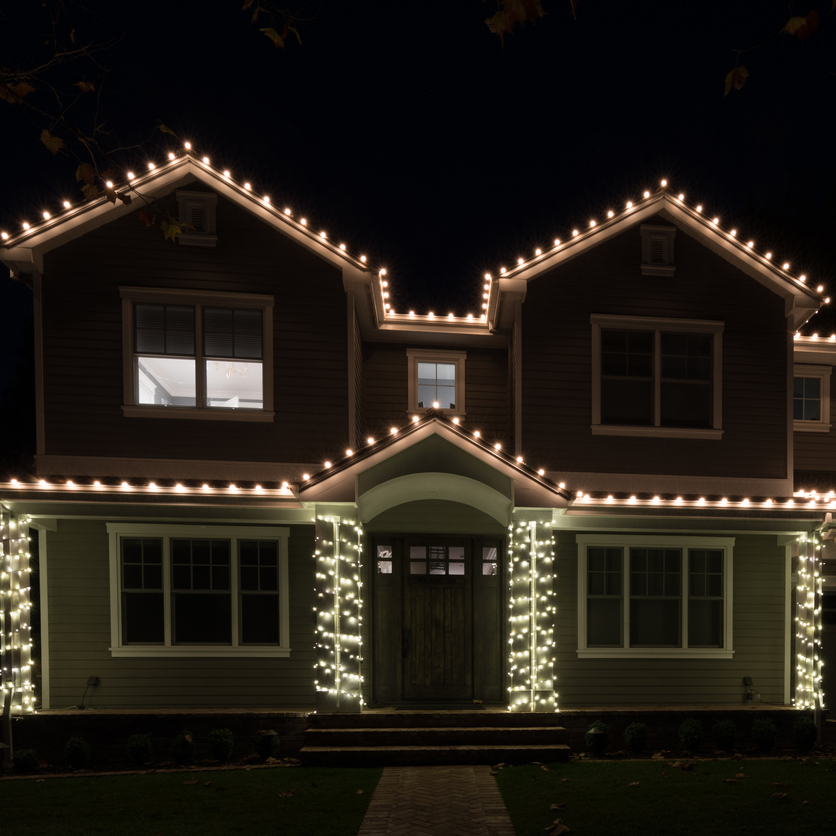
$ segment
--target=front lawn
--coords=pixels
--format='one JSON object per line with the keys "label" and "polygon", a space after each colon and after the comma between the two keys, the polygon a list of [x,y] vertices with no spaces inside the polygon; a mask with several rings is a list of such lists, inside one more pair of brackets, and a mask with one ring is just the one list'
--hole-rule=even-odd
{"label": "front lawn", "polygon": [[207,771],[114,776],[88,776],[0,781],[0,834],[12,836],[115,834],[122,836],[206,836],[210,834],[280,834],[284,836],[356,836],[382,770],[376,769],[299,768]]}
{"label": "front lawn", "polygon": [[[501,768],[496,778],[518,836],[542,836],[557,818],[576,836],[608,834],[678,834],[733,834],[737,836],[761,836],[767,833],[832,836],[836,831],[836,760],[735,760],[583,762],[560,764],[515,766]],[[565,804],[564,810],[550,809],[552,804]]]}

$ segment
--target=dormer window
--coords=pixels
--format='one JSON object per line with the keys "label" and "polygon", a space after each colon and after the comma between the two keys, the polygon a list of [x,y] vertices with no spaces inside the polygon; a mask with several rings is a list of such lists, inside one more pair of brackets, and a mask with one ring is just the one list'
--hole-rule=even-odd
{"label": "dormer window", "polygon": [[215,210],[217,203],[217,194],[205,192],[194,192],[177,190],[176,194],[178,202],[179,217],[181,224],[181,232],[178,236],[178,243],[196,246],[216,246],[217,241],[215,217]]}
{"label": "dormer window", "polygon": [[432,408],[439,408],[449,415],[463,417],[465,413],[464,406],[464,366],[467,352],[459,351],[446,351],[426,349],[407,349],[409,368],[408,395],[410,412],[419,412]]}
{"label": "dormer window", "polygon": [[674,254],[674,240],[676,227],[645,225],[640,227],[642,239],[642,262],[641,267],[643,275],[673,276],[675,271]]}

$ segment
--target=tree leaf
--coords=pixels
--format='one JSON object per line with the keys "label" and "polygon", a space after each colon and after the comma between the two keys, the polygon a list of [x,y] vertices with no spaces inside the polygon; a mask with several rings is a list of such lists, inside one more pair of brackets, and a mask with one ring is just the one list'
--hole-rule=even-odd
{"label": "tree leaf", "polygon": [[53,136],[47,129],[43,129],[40,136],[40,140],[55,156],[64,146],[64,140],[59,137]]}
{"label": "tree leaf", "polygon": [[[252,18],[251,19],[251,23],[254,24],[257,22],[258,17],[261,12],[266,10],[260,6],[256,6],[253,12]],[[245,10],[247,7],[245,5]],[[250,0],[251,4],[252,0]]]}
{"label": "tree leaf", "polygon": [[242,10],[246,10],[253,4],[254,0],[244,0]]}
{"label": "tree leaf", "polygon": [[511,34],[517,24],[523,25],[529,21],[533,22],[539,17],[544,16],[540,0],[499,0],[499,7],[496,13],[485,21],[490,31],[499,36],[501,43],[505,34]]}
{"label": "tree leaf", "polygon": [[173,219],[169,220],[163,219],[161,222],[161,228],[164,234],[164,239],[167,240],[176,241],[176,237],[181,233],[181,227],[179,221]]}
{"label": "tree leaf", "polygon": [[811,10],[805,19],[805,23],[800,27],[797,30],[795,34],[802,42],[806,40],[818,26],[819,21],[818,12],[815,10]]}
{"label": "tree leaf", "polygon": [[92,200],[96,199],[99,195],[99,188],[93,183],[87,183],[82,187],[82,191],[87,199]]}
{"label": "tree leaf", "polygon": [[20,102],[24,96],[29,93],[34,92],[35,88],[27,82],[21,82],[15,85],[9,86],[0,82],[0,99],[7,101],[12,104]]}
{"label": "tree leaf", "polygon": [[78,166],[76,173],[76,178],[77,182],[82,182],[82,181],[88,185],[92,185],[95,181],[96,171],[94,167],[88,163],[83,163]]}
{"label": "tree leaf", "polygon": [[283,40],[275,28],[267,27],[260,30],[273,42],[275,47],[279,48],[284,48],[284,44]]}
{"label": "tree leaf", "polygon": [[161,123],[157,127],[161,132],[169,134],[176,137],[176,135],[173,130],[172,130],[165,125]]}
{"label": "tree leaf", "polygon": [[782,31],[792,35],[796,34],[799,28],[806,23],[805,17],[796,16],[789,18],[789,20],[783,28]]}
{"label": "tree leaf", "polygon": [[108,201],[115,205],[117,196],[114,188],[112,187],[106,186],[104,190],[104,195]]}
{"label": "tree leaf", "polygon": [[293,26],[289,26],[288,31],[293,33],[296,37],[297,41],[300,45],[302,44],[300,35],[299,34],[297,29]]}
{"label": "tree leaf", "polygon": [[143,226],[147,228],[154,225],[156,221],[156,214],[152,211],[148,209],[142,209],[137,212],[137,218]]}
{"label": "tree leaf", "polygon": [[127,193],[118,193],[117,196],[125,205],[129,205],[132,201],[132,197]]}
{"label": "tree leaf", "polygon": [[728,95],[731,89],[741,90],[745,82],[749,75],[748,70],[744,67],[738,66],[728,73],[725,80],[725,90],[724,95]]}
{"label": "tree leaf", "polygon": [[73,84],[83,93],[95,91],[95,87],[93,83],[85,81],[80,81]]}

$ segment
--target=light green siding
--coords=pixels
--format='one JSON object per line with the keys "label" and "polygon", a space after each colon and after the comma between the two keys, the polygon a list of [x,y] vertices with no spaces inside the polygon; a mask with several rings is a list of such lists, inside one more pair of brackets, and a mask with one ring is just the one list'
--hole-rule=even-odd
{"label": "light green siding", "polygon": [[785,640],[785,548],[777,545],[775,536],[736,536],[733,563],[733,648],[735,652],[732,660],[646,659],[579,659],[577,654],[578,630],[578,553],[574,532],[556,532],[556,588],[558,593],[556,670],[560,707],[667,704],[678,705],[744,703],[743,676],[750,676],[764,703],[784,704]]}
{"label": "light green siding", "polygon": [[507,530],[490,516],[470,506],[460,503],[441,500],[420,500],[399,505],[380,514],[369,522],[366,527],[367,532],[438,534],[461,534],[503,536]]}
{"label": "light green siding", "polygon": [[79,704],[89,676],[98,676],[101,684],[88,690],[85,704],[93,708],[206,707],[254,707],[280,709],[313,708],[314,620],[313,616],[314,550],[313,526],[291,526],[289,544],[290,614],[290,658],[111,658],[111,635],[108,537],[105,521],[60,520],[57,532],[48,532],[48,586],[50,666],[50,708],[57,709]]}

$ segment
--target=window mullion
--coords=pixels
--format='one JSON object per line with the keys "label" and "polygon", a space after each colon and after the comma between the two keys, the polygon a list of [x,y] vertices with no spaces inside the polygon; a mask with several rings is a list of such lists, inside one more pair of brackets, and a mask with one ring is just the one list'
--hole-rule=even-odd
{"label": "window mullion", "polygon": [[654,333],[654,359],[653,363],[654,375],[654,426],[659,427],[661,424],[661,331],[657,328]]}
{"label": "window mullion", "polygon": [[172,603],[172,595],[171,591],[172,581],[172,574],[170,554],[170,536],[163,536],[163,568],[162,566],[164,604],[163,608],[164,616],[164,645],[169,648],[172,644],[172,615],[171,611]]}

